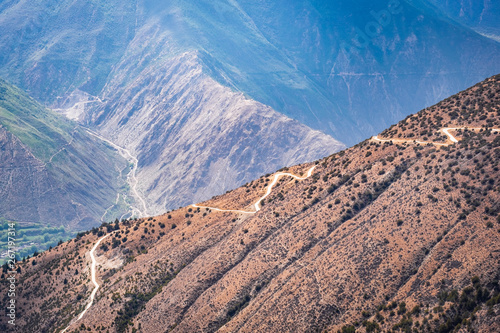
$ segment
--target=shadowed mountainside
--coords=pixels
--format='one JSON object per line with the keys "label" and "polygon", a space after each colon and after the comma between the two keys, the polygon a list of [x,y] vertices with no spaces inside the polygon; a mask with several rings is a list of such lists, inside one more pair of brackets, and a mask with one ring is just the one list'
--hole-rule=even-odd
{"label": "shadowed mountainside", "polygon": [[[76,124],[43,107],[19,89],[0,79],[0,217],[13,221],[28,222],[39,222],[45,225],[65,226],[72,230],[85,230],[99,223],[106,208],[116,206],[116,210],[127,210],[128,202],[114,202],[119,192],[123,198],[128,194],[125,188],[126,181],[120,172],[127,168],[127,163],[112,149],[90,135]],[[110,213],[108,219],[119,217]]]}

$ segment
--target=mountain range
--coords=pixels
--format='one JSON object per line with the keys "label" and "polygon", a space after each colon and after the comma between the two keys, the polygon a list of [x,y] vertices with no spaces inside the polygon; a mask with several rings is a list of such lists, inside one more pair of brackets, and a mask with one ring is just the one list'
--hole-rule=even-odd
{"label": "mountain range", "polygon": [[[500,330],[499,260],[500,246],[499,164],[500,150],[500,79],[497,75],[404,119],[381,133],[352,147],[314,162],[282,169],[249,182],[241,187],[202,203],[178,209],[159,216],[105,224],[20,264],[17,332],[61,331],[70,332],[365,332],[388,331],[423,332],[491,332]],[[98,290],[90,281],[91,270],[97,277]],[[4,286],[0,292],[5,301],[8,288]],[[96,297],[88,300],[92,289],[96,290]],[[87,303],[89,309],[79,318]],[[0,321],[5,325],[6,315]]]}
{"label": "mountain range", "polygon": [[[143,206],[142,215],[153,215],[225,192],[273,170],[323,157],[369,137],[408,115],[499,71],[500,43],[478,33],[476,28],[459,22],[448,12],[425,1],[275,1],[216,0],[192,2],[177,0],[166,3],[152,0],[138,0],[129,2],[76,0],[29,2],[25,0],[5,0],[0,5],[0,76],[22,89],[36,100],[128,152],[136,163],[136,195],[129,193],[129,206]],[[107,200],[114,200],[119,192],[116,187]],[[104,213],[102,205],[93,216]],[[2,202],[4,212],[12,207]]]}

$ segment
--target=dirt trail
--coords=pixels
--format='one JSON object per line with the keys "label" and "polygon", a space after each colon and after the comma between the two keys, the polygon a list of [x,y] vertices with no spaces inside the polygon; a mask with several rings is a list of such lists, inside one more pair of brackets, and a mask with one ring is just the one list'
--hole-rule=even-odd
{"label": "dirt trail", "polygon": [[[83,312],[79,315],[75,322],[81,319],[83,316],[92,305],[95,298],[95,296],[100,286],[97,282],[96,277],[96,263],[97,265],[96,259],[94,253],[97,248],[101,242],[103,240],[111,234],[111,233],[102,237],[97,241],[93,247],[90,252],[90,256],[92,261],[91,268],[91,280],[95,287],[94,288],[92,292],[90,297],[90,301],[87,305]],[[73,322],[66,328],[62,331],[62,333],[66,332],[71,325],[75,323]]]}
{"label": "dirt trail", "polygon": [[[289,173],[276,173],[272,182],[267,188],[266,193],[261,197],[258,200],[254,205],[256,211],[230,210],[221,209],[214,207],[204,206],[200,206],[193,204],[192,206],[196,208],[207,208],[218,211],[225,212],[234,212],[246,214],[255,214],[260,210],[261,206],[261,202],[271,193],[273,188],[281,177],[285,176],[289,176],[298,180],[303,180],[309,178],[314,170],[316,166],[312,166],[307,172],[306,176],[302,177]],[[73,321],[70,325],[61,332],[64,333],[76,322],[81,319],[88,310],[92,305],[96,294],[100,286],[97,282],[96,277],[96,268],[97,262],[94,253],[97,248],[101,242],[103,240],[111,234],[111,233],[102,237],[97,241],[93,247],[90,252],[90,256],[92,261],[91,268],[91,280],[95,287],[92,292],[90,297],[90,301],[87,305],[83,312],[79,315],[77,319]],[[115,145],[111,142],[89,131],[89,133],[109,143],[115,147],[126,150]]]}
{"label": "dirt trail", "polygon": [[281,172],[275,174],[272,183],[268,186],[265,194],[261,197],[258,200],[254,205],[255,211],[232,210],[228,209],[222,209],[214,207],[206,206],[202,206],[194,204],[192,206],[196,208],[207,208],[213,210],[224,212],[233,212],[247,214],[254,214],[258,212],[261,208],[261,203],[266,197],[270,195],[272,189],[278,181],[280,177],[289,176],[298,180],[303,180],[309,178],[312,174],[312,173],[316,166],[312,166],[308,171],[305,177],[301,177],[290,173],[285,173]]}
{"label": "dirt trail", "polygon": [[[480,128],[458,127],[450,127],[448,128],[444,128],[440,129],[448,138],[448,142],[444,143],[427,141],[423,141],[412,139],[382,139],[377,136],[372,136],[371,141],[382,142],[405,143],[428,144],[439,146],[448,146],[460,142],[457,138],[448,131],[464,130],[466,129],[468,130],[477,131],[485,128]],[[500,129],[491,129],[492,132],[500,132]]]}

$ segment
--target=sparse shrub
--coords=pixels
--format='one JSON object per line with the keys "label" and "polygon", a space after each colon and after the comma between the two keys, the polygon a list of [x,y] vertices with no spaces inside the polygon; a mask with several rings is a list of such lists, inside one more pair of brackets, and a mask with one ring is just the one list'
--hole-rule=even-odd
{"label": "sparse shrub", "polygon": [[398,311],[397,311],[399,315],[401,315],[405,313],[406,313],[407,309],[406,308],[406,304],[405,302],[401,302],[399,305]]}
{"label": "sparse shrub", "polygon": [[344,325],[341,329],[340,333],[356,333],[356,328],[352,325]]}

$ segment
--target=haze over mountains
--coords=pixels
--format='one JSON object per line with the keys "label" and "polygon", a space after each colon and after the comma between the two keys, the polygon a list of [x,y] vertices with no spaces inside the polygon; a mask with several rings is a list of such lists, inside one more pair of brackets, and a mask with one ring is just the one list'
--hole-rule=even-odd
{"label": "haze over mountains", "polygon": [[[0,3],[0,76],[23,89],[39,101],[101,134],[116,144],[129,150],[138,160],[138,191],[146,200],[148,214],[155,214],[232,189],[260,175],[285,166],[320,158],[372,135],[405,116],[500,71],[500,44],[458,24],[421,1],[262,1],[168,1],[139,0],[130,2],[75,0],[32,2],[24,0],[7,0]],[[380,19],[382,26],[371,34],[364,29]],[[390,10],[393,14],[386,18],[380,12]]]}
{"label": "haze over mountains", "polygon": [[443,13],[451,18],[464,25],[473,29],[479,33],[484,35],[497,41],[500,41],[500,27],[498,23],[500,8],[500,3],[497,1],[486,0],[478,1],[470,0],[450,1],[428,0],[431,3],[437,7]]}
{"label": "haze over mountains", "polygon": [[0,331],[81,333],[194,332],[479,332],[500,331],[500,73],[499,8],[493,1],[381,0],[130,0],[4,0],[0,2],[0,231],[10,237],[1,252],[0,295],[3,304],[15,304],[15,326],[11,325],[12,307],[0,317]]}
{"label": "haze over mountains", "polygon": [[[216,211],[227,209],[254,211],[254,204],[269,188],[274,175],[266,175],[230,192],[200,204],[211,208],[185,207],[163,215],[101,226],[21,264],[19,279],[19,316],[15,332],[59,331],[67,327],[66,332],[370,332],[383,331],[426,332],[497,332],[500,328],[500,174],[500,79],[497,75],[414,115],[385,130],[378,136],[315,162],[296,166],[282,170],[306,179],[301,180],[283,176],[276,183],[256,214]],[[99,289],[92,305],[82,318],[77,318],[88,302],[91,289],[88,252],[98,239],[102,241],[96,250]],[[5,285],[0,292],[5,300],[8,289]],[[453,133],[446,136],[442,128],[461,128],[448,130]],[[0,323],[5,325],[6,316],[1,316]]]}

